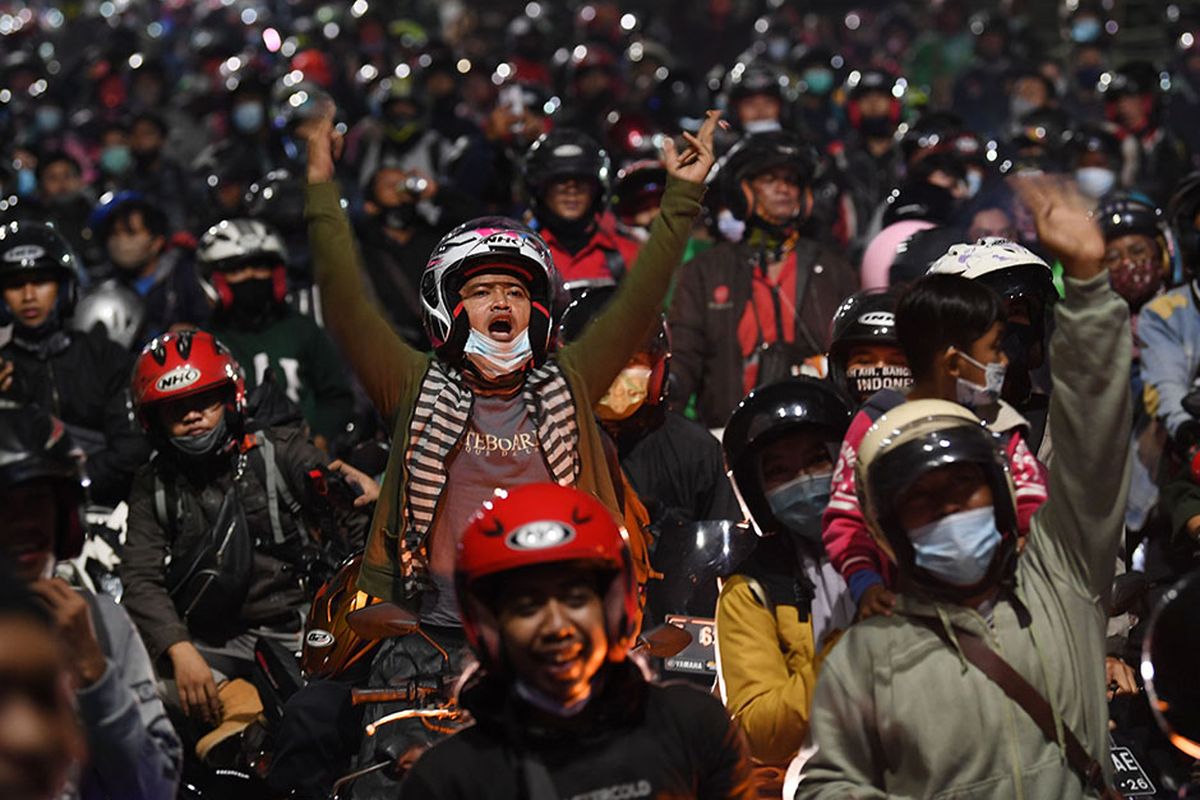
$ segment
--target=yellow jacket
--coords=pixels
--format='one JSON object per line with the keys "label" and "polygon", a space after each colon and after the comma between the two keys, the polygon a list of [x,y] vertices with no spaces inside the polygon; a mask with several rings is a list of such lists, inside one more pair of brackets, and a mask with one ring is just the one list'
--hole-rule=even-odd
{"label": "yellow jacket", "polygon": [[813,691],[822,654],[815,652],[811,615],[801,622],[796,606],[789,605],[772,606],[765,591],[754,578],[739,574],[726,581],[719,597],[716,614],[716,637],[719,680],[723,701],[746,733],[753,757],[762,763],[786,765],[800,748],[808,729]]}

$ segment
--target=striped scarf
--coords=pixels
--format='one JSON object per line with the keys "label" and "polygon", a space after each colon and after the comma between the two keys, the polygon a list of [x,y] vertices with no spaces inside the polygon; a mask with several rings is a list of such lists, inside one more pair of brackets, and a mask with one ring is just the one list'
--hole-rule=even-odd
{"label": "striped scarf", "polygon": [[[421,387],[409,431],[409,447],[404,460],[409,480],[406,488],[407,514],[406,549],[411,553],[419,553],[431,528],[439,500],[446,484],[448,460],[467,429],[474,397],[459,374],[435,360],[431,364]],[[561,485],[574,485],[578,479],[580,464],[577,447],[579,438],[574,401],[564,374],[556,362],[550,361],[529,374],[521,391],[522,398],[535,426],[540,449],[552,478]]]}

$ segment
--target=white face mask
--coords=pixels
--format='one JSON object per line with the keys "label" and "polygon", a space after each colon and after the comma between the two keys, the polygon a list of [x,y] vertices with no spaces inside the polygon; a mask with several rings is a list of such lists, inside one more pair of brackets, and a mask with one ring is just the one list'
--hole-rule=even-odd
{"label": "white face mask", "polygon": [[728,241],[735,242],[740,242],[744,234],[745,228],[745,222],[736,218],[729,209],[723,209],[719,212],[717,226],[719,231]]}
{"label": "white face mask", "polygon": [[1000,396],[1006,373],[1006,365],[1000,362],[985,364],[980,363],[965,353],[959,351],[959,355],[967,361],[983,370],[985,374],[985,385],[981,386],[965,379],[960,377],[956,381],[957,403],[972,409],[995,404]]}
{"label": "white face mask", "polygon": [[464,349],[464,354],[477,357],[470,359],[484,377],[493,380],[512,373],[523,367],[533,356],[527,328],[510,342],[499,342],[471,328]]}
{"label": "white face mask", "polygon": [[1081,192],[1090,198],[1099,199],[1105,195],[1116,185],[1116,174],[1113,170],[1102,167],[1082,167],[1075,170],[1074,176]]}
{"label": "white face mask", "polygon": [[781,130],[782,126],[778,119],[761,119],[748,121],[742,126],[747,134],[756,134]]}

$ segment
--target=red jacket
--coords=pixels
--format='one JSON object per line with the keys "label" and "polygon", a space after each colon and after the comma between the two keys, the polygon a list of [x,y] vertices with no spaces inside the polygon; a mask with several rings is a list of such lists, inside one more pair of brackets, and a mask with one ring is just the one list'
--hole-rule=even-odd
{"label": "red jacket", "polygon": [[566,282],[611,278],[615,280],[632,267],[636,259],[640,245],[637,241],[616,232],[606,218],[601,218],[591,239],[582,249],[572,255],[563,248],[551,230],[543,227],[538,231],[549,248],[562,280]]}
{"label": "red jacket", "polygon": [[[877,546],[868,529],[859,506],[855,482],[858,447],[869,429],[886,410],[879,404],[894,406],[898,394],[886,390],[871,397],[851,422],[843,441],[833,476],[833,492],[822,520],[822,538],[831,562],[846,581],[856,605],[867,588],[876,583],[891,586],[895,577],[894,568]],[[1023,427],[1014,427],[996,431],[1007,436],[1006,452],[1016,492],[1018,528],[1022,534],[1028,534],[1033,513],[1047,500],[1047,471],[1025,444]],[[1013,411],[1008,417],[1018,417]]]}

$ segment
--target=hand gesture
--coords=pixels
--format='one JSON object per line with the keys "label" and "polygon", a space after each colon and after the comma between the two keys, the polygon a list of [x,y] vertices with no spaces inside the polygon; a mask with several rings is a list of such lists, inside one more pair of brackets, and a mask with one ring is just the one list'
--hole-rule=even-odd
{"label": "hand gesture", "polygon": [[329,100],[318,114],[297,126],[295,134],[307,144],[307,179],[310,184],[331,181],[334,175],[334,163],[341,155],[344,145],[343,135],[336,129],[333,122],[337,107]]}
{"label": "hand gesture", "polygon": [[46,603],[50,610],[61,638],[68,650],[79,689],[86,688],[94,684],[102,678],[107,668],[107,659],[99,642],[92,618],[90,605],[82,595],[60,578],[37,580],[29,587]]}
{"label": "hand gesture", "polygon": [[685,132],[681,134],[688,146],[682,153],[678,152],[674,139],[667,137],[663,143],[663,162],[668,173],[673,177],[696,183],[704,183],[716,160],[713,147],[715,131],[720,123],[720,112],[711,110],[707,112],[705,121],[696,135]]}
{"label": "hand gesture", "polygon": [[860,601],[858,619],[863,620],[876,615],[891,616],[896,602],[896,595],[880,584],[876,584],[869,587],[864,593]]}
{"label": "hand gesture", "polygon": [[1067,276],[1084,281],[1102,272],[1101,262],[1106,249],[1102,232],[1089,213],[1087,203],[1075,186],[1060,176],[1043,175],[1015,176],[1011,182],[1020,199],[1031,212],[1036,224],[1039,240],[1059,258]]}
{"label": "hand gesture", "polygon": [[380,494],[380,486],[374,479],[359,470],[352,467],[339,459],[332,462],[328,465],[328,469],[336,471],[343,475],[347,481],[357,486],[362,491],[361,495],[354,500],[354,507],[364,507],[376,501]]}
{"label": "hand gesture", "polygon": [[1108,656],[1105,659],[1105,668],[1107,683],[1107,699],[1112,700],[1114,696],[1131,695],[1139,693],[1136,677],[1132,668],[1119,658]]}

